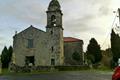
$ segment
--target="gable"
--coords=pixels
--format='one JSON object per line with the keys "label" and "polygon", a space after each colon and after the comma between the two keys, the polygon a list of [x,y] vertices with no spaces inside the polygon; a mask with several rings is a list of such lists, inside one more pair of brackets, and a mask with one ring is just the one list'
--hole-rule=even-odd
{"label": "gable", "polygon": [[37,33],[42,34],[46,34],[46,32],[34,27],[31,25],[31,26],[24,30],[16,34],[15,36],[23,35],[24,33],[24,35],[27,34],[32,34]]}

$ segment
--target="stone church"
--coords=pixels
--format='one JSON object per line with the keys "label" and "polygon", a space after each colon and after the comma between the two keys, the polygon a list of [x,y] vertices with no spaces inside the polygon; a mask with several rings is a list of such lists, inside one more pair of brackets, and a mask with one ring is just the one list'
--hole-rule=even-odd
{"label": "stone church", "polygon": [[72,60],[72,53],[76,50],[81,55],[81,59],[80,63],[83,63],[83,57],[82,55],[83,51],[82,46],[83,48],[83,41],[75,38],[69,37],[63,37],[63,29],[64,31],[62,24],[62,18],[63,14],[61,10],[61,7],[58,1],[56,0],[52,0],[49,5],[48,8],[47,12],[46,10],[47,16],[47,20],[46,31],[41,30],[34,27],[32,25],[26,29],[21,32],[15,34],[13,38],[13,58],[12,63],[19,66],[31,65],[38,66],[52,66],[50,65],[58,66],[68,64],[68,65],[72,65],[70,60]]}

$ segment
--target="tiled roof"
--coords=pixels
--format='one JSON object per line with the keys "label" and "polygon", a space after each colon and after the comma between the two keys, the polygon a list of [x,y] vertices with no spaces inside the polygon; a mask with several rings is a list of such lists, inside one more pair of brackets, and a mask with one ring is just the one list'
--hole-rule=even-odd
{"label": "tiled roof", "polygon": [[76,38],[70,37],[64,37],[64,42],[78,42],[83,40],[81,40]]}

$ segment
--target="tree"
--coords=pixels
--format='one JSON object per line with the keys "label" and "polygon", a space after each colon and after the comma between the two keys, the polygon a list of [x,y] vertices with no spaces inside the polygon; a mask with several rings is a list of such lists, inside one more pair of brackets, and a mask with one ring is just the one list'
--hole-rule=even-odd
{"label": "tree", "polygon": [[8,68],[10,62],[12,57],[13,49],[11,45],[8,50],[6,46],[5,46],[2,52],[1,56],[2,68]]}
{"label": "tree", "polygon": [[7,57],[8,51],[6,46],[5,46],[2,52],[1,56],[2,68],[7,68],[8,67],[8,63],[7,65],[8,61],[8,55]]}
{"label": "tree", "polygon": [[120,58],[120,39],[119,35],[115,33],[113,29],[112,28],[111,39],[111,47],[113,58],[113,62],[114,66],[116,66],[118,61],[118,58]]}
{"label": "tree", "polygon": [[102,57],[100,46],[101,45],[98,45],[97,41],[93,38],[92,38],[89,43],[87,49],[86,54],[87,52],[87,57],[92,63],[93,64],[97,63],[101,61]]}
{"label": "tree", "polygon": [[73,60],[78,61],[80,61],[80,54],[78,52],[74,52],[72,55]]}
{"label": "tree", "polygon": [[8,50],[8,63],[10,63],[12,58],[13,49],[11,45]]}

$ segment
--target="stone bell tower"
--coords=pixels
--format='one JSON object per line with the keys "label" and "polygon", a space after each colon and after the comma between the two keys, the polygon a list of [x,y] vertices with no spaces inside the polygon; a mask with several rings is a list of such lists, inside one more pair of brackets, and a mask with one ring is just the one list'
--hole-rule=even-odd
{"label": "stone bell tower", "polygon": [[46,31],[48,35],[48,46],[50,57],[50,65],[56,66],[61,65],[63,65],[64,61],[64,56],[63,51],[64,53],[63,45],[63,41],[64,43],[63,38],[63,34],[62,19],[62,14],[63,16],[59,2],[56,0],[52,0],[49,5],[47,12],[46,10],[47,16],[47,22]]}

